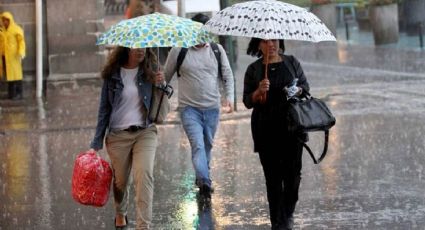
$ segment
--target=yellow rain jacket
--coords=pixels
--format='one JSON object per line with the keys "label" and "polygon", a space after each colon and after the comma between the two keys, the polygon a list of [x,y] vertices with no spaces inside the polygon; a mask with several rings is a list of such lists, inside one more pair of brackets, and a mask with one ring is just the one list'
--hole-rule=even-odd
{"label": "yellow rain jacket", "polygon": [[0,78],[4,78],[4,70],[6,67],[6,81],[13,81],[22,80],[23,76],[21,60],[25,57],[25,51],[26,47],[24,39],[24,34],[22,28],[16,24],[13,17],[11,13],[5,12],[0,16],[9,19],[10,23],[7,29],[2,25],[0,28],[0,58],[5,57],[5,63],[0,59]]}

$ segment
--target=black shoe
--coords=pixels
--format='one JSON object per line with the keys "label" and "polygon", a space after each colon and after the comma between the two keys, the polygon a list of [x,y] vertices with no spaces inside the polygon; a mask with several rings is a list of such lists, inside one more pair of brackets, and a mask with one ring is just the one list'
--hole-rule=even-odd
{"label": "black shoe", "polygon": [[202,195],[199,193],[196,194],[196,199],[198,207],[198,211],[204,211],[210,209],[211,209],[211,200],[210,198],[206,198]]}
{"label": "black shoe", "polygon": [[294,225],[294,219],[292,215],[287,219],[286,227],[288,230],[292,230]]}
{"label": "black shoe", "polygon": [[[195,186],[198,186],[201,190],[202,185],[200,186],[198,185],[202,183],[198,183],[198,181],[196,178],[194,182]],[[214,193],[215,190],[213,186],[209,186],[211,193]]]}
{"label": "black shoe", "polygon": [[199,193],[200,191],[200,195],[204,197],[204,198],[211,199],[211,195],[212,191],[211,187],[206,184],[203,184],[200,188]]}
{"label": "black shoe", "polygon": [[286,226],[282,225],[272,225],[271,230],[292,230],[292,228],[287,228]]}
{"label": "black shoe", "polygon": [[125,217],[126,224],[124,225],[119,226],[115,225],[116,221],[116,217],[114,220],[115,229],[118,230],[126,230],[127,228],[128,223],[127,214]]}

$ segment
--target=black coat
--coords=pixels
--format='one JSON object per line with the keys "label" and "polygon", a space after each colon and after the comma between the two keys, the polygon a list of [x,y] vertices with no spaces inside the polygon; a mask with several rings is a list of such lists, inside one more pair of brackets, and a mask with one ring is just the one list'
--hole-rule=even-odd
{"label": "black coat", "polygon": [[270,82],[270,89],[267,94],[267,100],[265,104],[255,103],[252,100],[252,95],[258,87],[259,83],[264,77],[265,66],[262,57],[249,65],[246,71],[244,81],[243,102],[248,109],[253,108],[251,119],[251,127],[254,143],[254,151],[257,152],[274,150],[278,148],[280,149],[286,145],[291,143],[295,140],[293,134],[289,133],[287,129],[287,123],[286,119],[287,107],[286,93],[283,88],[290,85],[296,76],[298,80],[297,86],[302,88],[304,93],[309,91],[309,85],[305,76],[302,68],[298,60],[292,56],[283,55],[283,62],[269,64],[268,70],[268,74]]}

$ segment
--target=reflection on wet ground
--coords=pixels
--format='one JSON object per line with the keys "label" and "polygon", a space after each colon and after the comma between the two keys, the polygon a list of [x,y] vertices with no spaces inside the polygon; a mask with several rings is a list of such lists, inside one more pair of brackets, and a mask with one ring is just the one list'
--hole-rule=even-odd
{"label": "reflection on wet ground", "polygon": [[[306,56],[300,55],[314,95],[326,100],[337,117],[337,125],[331,130],[328,155],[320,165],[314,165],[307,154],[303,160],[303,178],[300,191],[300,197],[295,216],[295,229],[422,229],[425,224],[425,185],[424,181],[425,147],[423,136],[425,132],[425,103],[424,97],[425,78],[420,71],[406,72],[403,68],[389,71],[372,65],[364,69],[355,62],[349,65],[333,63],[331,54],[325,54],[330,58],[317,63]],[[31,101],[15,102],[0,100],[0,214],[0,229],[113,229],[113,207],[111,198],[105,207],[97,208],[82,206],[72,200],[70,192],[71,177],[74,158],[81,151],[86,150],[94,132],[99,88],[98,80],[49,83],[49,89],[46,102]],[[238,119],[227,118],[222,121],[218,131],[213,151],[212,176],[215,189],[211,203],[200,202],[197,197],[188,141],[177,121],[159,127],[159,141],[155,169],[155,184],[153,229],[190,229],[247,230],[270,229],[264,180],[258,156],[252,152],[249,113],[239,104],[240,111],[235,115]],[[322,134],[312,134],[309,145],[318,152],[322,146]],[[134,226],[133,203],[129,213],[130,227]],[[239,70],[237,74],[239,80],[238,93],[243,75]],[[354,59],[350,50],[347,59]],[[106,158],[106,153],[102,150],[100,154]],[[240,57],[247,61],[249,57]]]}
{"label": "reflection on wet ground", "polygon": [[[296,211],[296,229],[420,229],[425,223],[424,185],[423,181],[424,143],[421,135],[425,132],[421,114],[399,115],[372,114],[363,116],[349,115],[338,116],[338,124],[331,133],[329,152],[325,161],[319,166],[313,165],[309,157],[304,157],[303,179],[301,187],[299,206]],[[160,135],[155,172],[154,229],[268,229],[268,213],[263,176],[258,158],[253,152],[249,131],[249,118],[236,121],[226,121],[221,124],[216,143],[212,168],[215,189],[210,206],[197,203],[193,170],[190,162],[189,143],[178,125],[161,126],[159,130]],[[99,228],[112,229],[112,200],[103,208],[84,207],[75,203],[71,198],[70,187],[73,160],[77,152],[86,149],[85,143],[91,138],[92,130],[52,132],[41,134],[14,134],[2,138],[1,159],[1,229],[88,229]],[[320,149],[321,135],[312,135],[311,144],[315,149]],[[134,219],[130,213],[130,223],[134,224]]]}

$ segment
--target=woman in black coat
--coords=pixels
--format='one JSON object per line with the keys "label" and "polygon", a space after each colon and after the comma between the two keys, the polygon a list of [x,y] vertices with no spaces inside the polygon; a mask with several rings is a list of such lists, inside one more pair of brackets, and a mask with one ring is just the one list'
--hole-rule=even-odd
{"label": "woman in black coat", "polygon": [[[287,100],[288,92],[300,96],[304,93],[309,91],[309,86],[299,62],[292,56],[283,55],[285,49],[283,40],[264,40],[252,37],[247,50],[247,54],[260,58],[248,66],[245,74],[244,83],[243,102],[248,109],[253,108],[251,119],[251,127],[254,144],[254,151],[258,152],[265,176],[272,229],[293,229],[293,215],[298,196],[298,192],[301,178],[302,158],[302,144],[299,139],[305,138],[289,132],[286,119],[287,108],[288,104]],[[268,53],[268,79],[264,79],[266,53]],[[293,84],[296,77],[297,83]]]}

